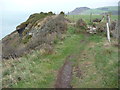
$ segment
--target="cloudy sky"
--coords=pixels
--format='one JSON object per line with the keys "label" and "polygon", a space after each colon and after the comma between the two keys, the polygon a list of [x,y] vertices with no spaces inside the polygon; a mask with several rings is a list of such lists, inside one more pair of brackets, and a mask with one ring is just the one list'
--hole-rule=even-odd
{"label": "cloudy sky", "polygon": [[117,5],[117,4],[119,0],[1,0],[0,6],[4,7],[3,8],[2,10],[10,12],[12,11],[13,12],[27,12],[25,11],[32,12],[48,11],[58,12],[62,10],[66,12],[69,11],[70,11],[75,8],[77,7],[81,7],[86,6],[92,8],[100,7],[105,6],[113,6]]}
{"label": "cloudy sky", "polygon": [[53,11],[55,13],[60,13],[58,12],[63,11],[67,13],[69,11],[71,11],[77,7],[87,7],[94,8],[106,6],[114,6],[118,5],[119,0],[0,0],[0,23],[2,26],[2,27],[0,26],[0,30],[2,30],[3,37],[8,34],[12,32],[19,23],[20,25],[20,23],[25,21],[29,16],[29,15],[37,12],[38,13],[42,11],[44,12]]}

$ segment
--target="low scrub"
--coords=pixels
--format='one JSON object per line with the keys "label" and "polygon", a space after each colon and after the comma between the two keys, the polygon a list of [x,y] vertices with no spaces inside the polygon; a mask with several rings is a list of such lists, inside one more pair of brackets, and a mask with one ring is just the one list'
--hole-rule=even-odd
{"label": "low scrub", "polygon": [[87,24],[86,23],[83,19],[79,19],[76,23],[76,28],[77,26],[76,32],[79,33],[81,31],[85,31],[87,28]]}
{"label": "low scrub", "polygon": [[[66,33],[67,27],[65,20],[66,20],[63,15],[60,15],[56,17],[52,17],[45,20],[48,20],[40,27],[35,27],[35,26],[24,31],[24,36],[22,38],[18,36],[17,32],[15,37],[15,33],[11,34],[12,35],[13,35],[12,39],[5,42],[4,41],[4,40],[3,39],[4,44],[3,42],[3,58],[6,58],[7,59],[11,57],[13,58],[18,57],[24,55],[24,53],[29,52],[32,50],[34,50],[40,46],[40,45],[45,44],[50,45],[50,46],[54,44],[54,41],[58,39],[62,40],[63,39],[62,34]],[[27,21],[31,21],[33,18],[35,21],[38,20],[38,18],[41,18],[45,16],[46,14],[44,16],[44,12],[42,15],[41,13],[39,17],[39,14],[35,14],[31,15]],[[51,53],[52,52],[48,50],[47,52]],[[41,21],[37,22],[35,23],[41,23],[39,22]],[[28,34],[30,33],[31,35]],[[35,18],[37,19],[34,19]]]}

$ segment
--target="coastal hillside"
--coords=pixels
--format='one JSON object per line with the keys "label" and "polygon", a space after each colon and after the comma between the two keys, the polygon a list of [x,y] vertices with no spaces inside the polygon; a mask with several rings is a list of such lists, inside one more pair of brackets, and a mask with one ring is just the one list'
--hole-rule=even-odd
{"label": "coastal hillside", "polygon": [[118,6],[110,6],[106,7],[94,8],[94,9],[86,7],[81,7],[77,8],[70,12],[69,11],[69,15],[79,15],[84,14],[82,15],[87,15],[91,13],[96,14],[101,14],[110,12],[112,15],[118,15]]}
{"label": "coastal hillside", "polygon": [[55,40],[59,38],[60,39],[64,38],[63,37],[62,35],[66,32],[66,28],[67,28],[66,24],[67,20],[62,16],[64,15],[55,15],[51,12],[47,13],[37,13],[30,15],[30,16],[27,20],[16,27],[16,30],[9,35],[8,35],[4,38],[2,40],[3,47],[3,51],[2,58],[4,58],[6,59],[19,57],[26,53],[31,52],[31,50],[39,49],[44,47],[44,45],[48,47],[46,48],[52,48],[54,41]]}
{"label": "coastal hillside", "polygon": [[110,37],[110,41],[108,41],[107,36],[107,31],[108,27],[106,25],[107,19],[101,15],[92,15],[92,19],[91,21],[89,15],[65,15],[63,11],[62,11],[57,15],[51,12],[45,13],[44,12],[31,14],[28,19],[16,27],[16,30],[2,39],[2,73],[1,77],[2,87],[0,88],[118,88],[118,66],[118,47],[120,46],[118,42],[119,35],[118,32],[120,30],[118,25],[117,16],[111,14],[111,24],[109,24],[110,29],[109,30]]}

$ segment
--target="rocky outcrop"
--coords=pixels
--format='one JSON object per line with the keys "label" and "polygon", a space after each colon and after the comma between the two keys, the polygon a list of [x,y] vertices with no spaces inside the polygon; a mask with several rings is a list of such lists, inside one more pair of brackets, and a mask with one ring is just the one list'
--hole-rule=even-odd
{"label": "rocky outcrop", "polygon": [[[34,15],[31,15],[27,21],[18,26],[17,27],[17,31],[18,29],[21,33],[22,32],[22,37],[23,38],[19,37],[19,33],[16,31],[15,31],[9,35],[4,38],[3,38],[2,42],[3,46],[2,47],[3,51],[2,58],[7,59],[12,58],[19,57],[26,53],[28,53],[32,50],[38,49],[37,50],[43,49],[47,51],[49,53],[50,53],[53,51],[49,49],[53,49],[54,43],[55,40],[57,39],[61,39],[63,34],[66,32],[67,28],[66,24],[67,20],[65,19],[63,15],[50,15],[44,16],[42,19],[37,13],[37,16],[33,14]],[[23,26],[26,25],[22,31],[19,30],[24,27]],[[49,48],[46,48],[46,46],[49,46]],[[32,21],[33,19],[33,23]],[[41,18],[38,18],[39,17]]]}

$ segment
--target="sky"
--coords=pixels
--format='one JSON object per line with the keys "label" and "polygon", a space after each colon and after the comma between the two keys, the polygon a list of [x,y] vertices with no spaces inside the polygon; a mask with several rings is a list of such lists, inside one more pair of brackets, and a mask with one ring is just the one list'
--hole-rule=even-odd
{"label": "sky", "polygon": [[4,11],[6,11],[10,12],[8,11],[12,12],[10,11],[15,12],[27,12],[25,11],[32,12],[48,11],[50,11],[57,12],[62,10],[66,12],[69,11],[70,11],[75,8],[78,7],[82,7],[86,6],[92,8],[100,7],[105,6],[116,6],[119,0],[1,0],[0,5],[1,6],[2,6]]}
{"label": "sky", "polygon": [[[106,6],[117,6],[119,1],[120,0],[0,0],[0,25],[3,25],[1,26],[0,27],[0,31],[1,29],[2,31],[2,37],[3,37],[8,34],[12,32],[18,24],[22,23],[23,22],[28,18],[30,14],[42,12],[47,12],[51,11],[55,13],[60,13],[58,12],[63,11],[67,13],[68,12],[73,10],[78,7],[85,7],[94,8]],[[1,31],[0,32],[1,34]]]}

